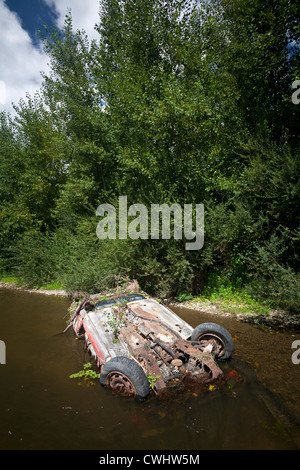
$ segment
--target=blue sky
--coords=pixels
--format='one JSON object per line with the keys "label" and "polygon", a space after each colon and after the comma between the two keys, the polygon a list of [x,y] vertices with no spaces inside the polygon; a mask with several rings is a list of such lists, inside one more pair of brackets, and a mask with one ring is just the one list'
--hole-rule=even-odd
{"label": "blue sky", "polygon": [[27,91],[31,95],[40,88],[42,82],[41,71],[48,72],[48,59],[42,50],[40,42],[36,35],[37,30],[45,24],[62,27],[68,10],[71,9],[74,29],[84,29],[90,38],[97,38],[97,34],[94,29],[94,25],[98,22],[99,0],[0,0],[0,111],[6,111],[15,114],[11,102],[17,104],[21,98],[26,99]]}
{"label": "blue sky", "polygon": [[19,17],[22,28],[28,32],[34,44],[37,44],[38,40],[36,34],[38,29],[42,27],[43,24],[51,25],[56,24],[59,15],[55,9],[49,5],[43,0],[6,0],[5,3],[8,9],[12,12],[16,13]]}

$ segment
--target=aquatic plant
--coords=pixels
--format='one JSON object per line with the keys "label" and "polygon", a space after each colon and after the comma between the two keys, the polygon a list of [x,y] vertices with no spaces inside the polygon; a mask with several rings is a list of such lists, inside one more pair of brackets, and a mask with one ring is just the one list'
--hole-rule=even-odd
{"label": "aquatic plant", "polygon": [[91,369],[92,364],[89,362],[85,364],[84,363],[83,369],[76,373],[70,375],[69,378],[74,378],[78,379],[79,378],[83,378],[83,383],[78,381],[78,385],[82,385],[82,384],[89,386],[94,384],[93,380],[95,379],[99,379],[100,377],[100,373],[98,373]]}

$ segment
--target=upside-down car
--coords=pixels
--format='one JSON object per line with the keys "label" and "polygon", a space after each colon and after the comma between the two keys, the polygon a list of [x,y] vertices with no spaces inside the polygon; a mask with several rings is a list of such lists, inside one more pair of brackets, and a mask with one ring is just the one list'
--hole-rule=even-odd
{"label": "upside-down car", "polygon": [[223,373],[218,364],[217,360],[226,360],[230,358],[233,352],[233,341],[229,332],[221,326],[210,322],[200,324],[194,328],[167,307],[153,299],[141,294],[130,294],[102,300],[97,295],[84,297],[80,303],[74,304],[75,313],[72,319],[71,324],[77,336],[84,338],[89,352],[96,362],[97,366],[100,370],[100,383],[105,387],[121,395],[141,398],[145,398],[152,390],[159,396],[179,382],[183,384],[186,376],[202,383],[210,383],[222,377]]}

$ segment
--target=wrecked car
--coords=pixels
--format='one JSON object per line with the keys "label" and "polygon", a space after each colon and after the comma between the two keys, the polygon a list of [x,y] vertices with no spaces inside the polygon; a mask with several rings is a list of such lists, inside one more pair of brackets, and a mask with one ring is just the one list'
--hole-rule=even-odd
{"label": "wrecked car", "polygon": [[216,361],[229,359],[233,352],[233,341],[229,332],[220,325],[213,323],[201,323],[195,329],[167,307],[157,301],[142,294],[128,294],[102,300],[97,295],[84,297],[80,303],[75,303],[76,309],[70,324],[73,328],[77,336],[85,340],[86,347],[100,371],[100,384],[120,395],[145,399],[152,389],[157,396],[162,396],[169,388],[181,383],[188,377],[200,383],[210,383],[221,378],[224,374]]}

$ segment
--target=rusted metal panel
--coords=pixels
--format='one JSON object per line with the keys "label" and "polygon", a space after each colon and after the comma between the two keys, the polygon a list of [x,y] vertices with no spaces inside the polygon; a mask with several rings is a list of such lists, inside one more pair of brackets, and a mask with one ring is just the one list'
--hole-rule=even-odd
{"label": "rusted metal panel", "polygon": [[133,358],[138,361],[138,362],[144,370],[147,377],[151,377],[155,378],[155,390],[158,395],[163,390],[167,387],[164,381],[154,353],[152,351],[147,341],[140,336],[137,332],[134,325],[128,325],[120,329],[120,339],[128,341],[130,352]]}
{"label": "rusted metal panel", "polygon": [[165,306],[160,304],[156,301],[152,299],[145,299],[142,301],[136,302],[132,302],[128,303],[128,307],[134,314],[142,319],[146,319],[152,322],[159,322],[158,324],[162,325],[163,324],[169,326],[169,330],[171,330],[182,338],[186,339],[190,337],[192,333],[193,329],[189,324],[175,314]]}

